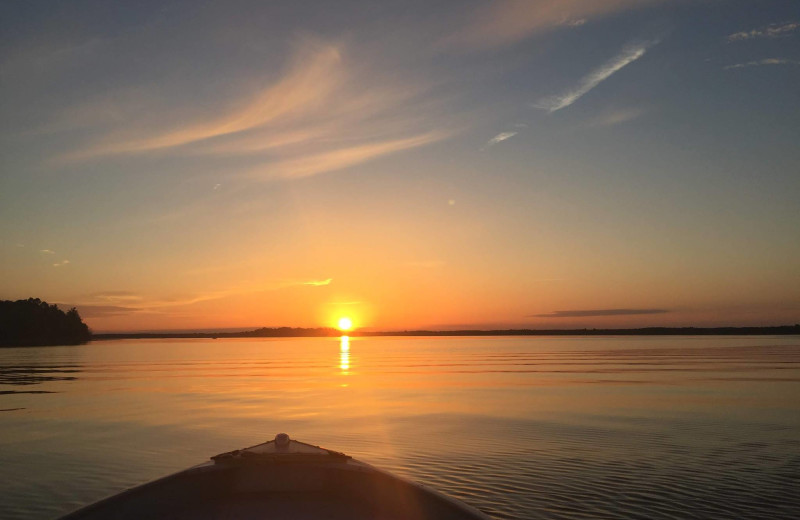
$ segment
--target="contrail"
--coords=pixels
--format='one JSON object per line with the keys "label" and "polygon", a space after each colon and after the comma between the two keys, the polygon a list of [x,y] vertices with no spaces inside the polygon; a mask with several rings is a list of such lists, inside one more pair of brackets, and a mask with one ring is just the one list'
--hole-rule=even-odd
{"label": "contrail", "polygon": [[583,78],[577,86],[561,95],[544,98],[536,103],[534,107],[552,112],[568,107],[612,75],[631,63],[642,57],[650,47],[659,42],[656,41],[648,41],[627,45],[620,54],[604,65]]}

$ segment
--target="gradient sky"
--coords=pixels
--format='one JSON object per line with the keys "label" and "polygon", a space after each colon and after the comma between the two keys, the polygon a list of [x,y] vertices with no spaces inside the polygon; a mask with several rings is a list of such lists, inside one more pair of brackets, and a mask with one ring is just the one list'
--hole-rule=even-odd
{"label": "gradient sky", "polygon": [[38,298],[78,309],[94,331],[276,326],[328,326],[347,314],[360,326],[380,329],[490,327],[632,327],[658,325],[774,325],[800,322],[800,3],[793,1],[634,0],[272,1],[13,2],[0,3],[0,299]]}

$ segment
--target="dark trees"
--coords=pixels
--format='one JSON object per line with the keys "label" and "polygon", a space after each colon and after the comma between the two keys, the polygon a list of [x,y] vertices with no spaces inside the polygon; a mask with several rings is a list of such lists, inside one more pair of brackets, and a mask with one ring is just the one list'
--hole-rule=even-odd
{"label": "dark trees", "polygon": [[61,311],[56,305],[51,305],[36,298],[31,298],[26,300],[10,301],[0,301],[0,346],[33,346],[56,345],[71,345],[85,343],[91,339],[91,333],[88,327],[81,319],[77,310],[73,308],[66,312]]}

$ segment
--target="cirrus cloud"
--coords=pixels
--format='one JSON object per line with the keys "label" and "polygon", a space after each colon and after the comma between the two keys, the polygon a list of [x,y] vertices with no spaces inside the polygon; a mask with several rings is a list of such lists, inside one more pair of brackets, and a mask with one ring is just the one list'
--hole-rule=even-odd
{"label": "cirrus cloud", "polygon": [[787,36],[796,30],[800,29],[800,22],[793,21],[791,22],[777,23],[762,27],[745,31],[734,33],[727,37],[728,43],[760,38],[777,38]]}
{"label": "cirrus cloud", "polygon": [[[136,122],[136,113],[123,125],[118,120],[103,139],[61,156],[61,163],[92,160],[114,160],[120,156],[135,158],[157,154],[168,154],[179,157],[210,156],[234,175],[240,173],[256,179],[298,178],[339,170],[390,154],[440,141],[457,133],[459,125],[447,118],[440,95],[431,95],[429,80],[406,79],[400,83],[391,74],[384,74],[375,62],[359,54],[359,60],[347,59],[363,51],[332,43],[306,42],[301,44],[278,80],[238,103],[236,108],[224,110],[216,108],[227,104],[211,103],[192,119],[186,116],[187,110],[175,110],[183,116],[155,115],[156,122]],[[80,120],[80,111],[93,112],[91,102],[82,110],[70,110],[69,117]]]}
{"label": "cirrus cloud", "polygon": [[517,135],[519,133],[515,131],[508,132],[503,132],[497,135],[491,139],[486,143],[486,147],[492,146],[501,142],[509,139]]}
{"label": "cirrus cloud", "polygon": [[570,106],[615,73],[644,56],[648,49],[659,42],[656,40],[633,43],[628,45],[616,56],[611,60],[586,76],[574,87],[561,94],[544,98],[535,103],[533,107],[545,110],[551,113]]}
{"label": "cirrus cloud", "polygon": [[724,67],[725,70],[746,68],[751,67],[778,65],[800,65],[800,61],[781,58],[765,58],[767,59],[755,60],[736,64],[730,65]]}
{"label": "cirrus cloud", "polygon": [[333,281],[332,277],[327,279],[321,280],[314,280],[303,282],[303,285],[314,286],[323,286],[328,285]]}
{"label": "cirrus cloud", "polygon": [[670,312],[669,310],[661,309],[598,309],[594,310],[570,310],[554,311],[550,313],[526,316],[529,317],[556,318],[596,317],[621,316],[662,314]]}
{"label": "cirrus cloud", "polygon": [[575,27],[584,25],[590,18],[605,16],[618,12],[654,4],[661,0],[498,0],[490,2],[485,2],[483,7],[477,10],[467,25],[460,31],[446,39],[446,45],[473,48],[491,48],[515,43],[537,33],[548,31],[560,26]]}

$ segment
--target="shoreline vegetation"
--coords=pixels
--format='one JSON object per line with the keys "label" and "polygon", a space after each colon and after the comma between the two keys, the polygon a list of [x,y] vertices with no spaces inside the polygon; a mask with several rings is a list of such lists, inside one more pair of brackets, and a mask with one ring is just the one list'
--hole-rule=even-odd
{"label": "shoreline vegetation", "polygon": [[93,334],[82,320],[76,308],[64,312],[56,305],[34,298],[24,300],[10,301],[0,300],[0,347],[76,345],[96,340],[135,339],[167,339],[174,338],[193,339],[315,337],[337,337],[341,336],[366,337],[391,336],[399,337],[430,336],[449,337],[466,336],[625,336],[768,335],[800,335],[800,324],[768,327],[673,327],[565,329],[493,329],[373,331],[365,330],[344,331],[330,327],[306,328],[282,327],[264,327],[246,331],[228,332],[195,332],[191,331],[175,332],[130,332]]}
{"label": "shoreline vegetation", "polygon": [[81,318],[78,312],[74,307],[65,312],[59,309],[57,305],[50,304],[37,298],[16,301],[0,300],[0,347],[36,346],[73,345],[86,343],[92,339],[91,331]]}
{"label": "shoreline vegetation", "polygon": [[624,329],[537,329],[455,330],[353,331],[346,332],[333,328],[296,328],[286,327],[270,328],[266,327],[242,332],[189,332],[165,333],[155,332],[111,333],[93,334],[92,340],[193,338],[208,339],[281,337],[337,337],[345,335],[352,337],[401,336],[606,336],[642,336],[665,335],[800,335],[800,324],[795,325],[762,327],[715,327],[711,328],[689,327],[655,327]]}

